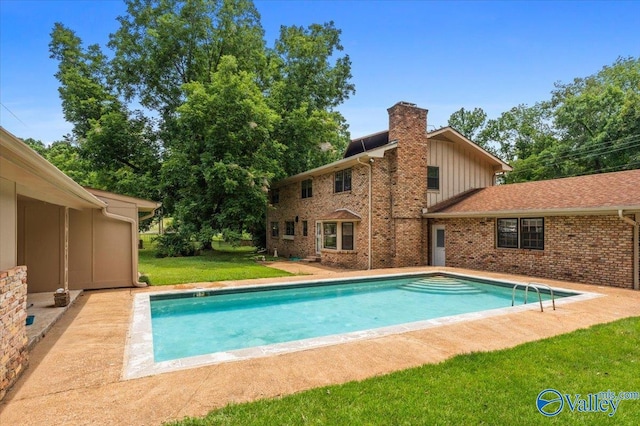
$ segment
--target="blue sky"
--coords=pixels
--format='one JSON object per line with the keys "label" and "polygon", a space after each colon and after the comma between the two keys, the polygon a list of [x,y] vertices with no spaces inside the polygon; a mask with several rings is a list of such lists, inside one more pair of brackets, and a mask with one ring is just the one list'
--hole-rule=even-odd
{"label": "blue sky", "polygon": [[[460,108],[482,107],[491,118],[521,103],[530,105],[549,98],[554,82],[569,82],[574,78],[590,75],[622,56],[640,56],[640,1],[494,2],[472,1],[280,1],[257,0],[256,5],[261,15],[268,46],[277,38],[280,25],[306,25],[333,20],[342,31],[342,43],[352,62],[352,73],[357,93],[339,108],[349,124],[352,138],[387,129],[387,108],[401,100],[415,103],[429,110],[429,128],[445,126],[449,115]],[[71,125],[64,120],[55,77],[57,63],[48,57],[49,36],[55,22],[61,22],[75,31],[85,44],[98,43],[104,46],[110,33],[118,28],[116,17],[126,11],[121,0],[0,0],[0,108],[0,125],[18,136],[36,138],[48,143],[58,140],[71,131]]]}

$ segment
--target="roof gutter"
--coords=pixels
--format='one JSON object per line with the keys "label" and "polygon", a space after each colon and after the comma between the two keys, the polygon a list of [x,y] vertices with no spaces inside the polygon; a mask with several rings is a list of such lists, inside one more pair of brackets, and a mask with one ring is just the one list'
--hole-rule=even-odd
{"label": "roof gutter", "polygon": [[331,171],[349,167],[358,163],[362,164],[359,159],[383,158],[386,151],[397,147],[397,141],[380,147],[349,157],[303,172],[296,175],[290,176],[273,183],[273,188],[277,188],[289,184],[294,183],[309,178],[325,174]]}
{"label": "roof gutter", "polygon": [[623,215],[623,209],[618,210],[618,215],[621,220],[634,227],[633,232],[633,286],[634,290],[640,290],[640,251],[639,234],[640,224],[638,221],[640,214],[636,213],[635,216],[635,220],[629,218]]}
{"label": "roof gutter", "polygon": [[21,140],[0,126],[0,133],[2,136],[2,141],[1,146],[12,154],[15,159],[7,159],[32,174],[54,185],[61,191],[72,197],[79,199],[93,207],[102,208],[106,206],[106,204],[90,193],[48,161],[42,157]]}
{"label": "roof gutter", "polygon": [[427,208],[423,208],[422,216],[428,218],[453,218],[488,217],[498,217],[518,215],[519,216],[540,216],[538,215],[551,216],[584,215],[617,215],[620,210],[634,211],[640,211],[640,206],[636,205],[634,206],[609,206],[585,208],[580,209],[570,208],[549,209],[539,210],[511,210],[489,211],[450,212],[429,212]]}

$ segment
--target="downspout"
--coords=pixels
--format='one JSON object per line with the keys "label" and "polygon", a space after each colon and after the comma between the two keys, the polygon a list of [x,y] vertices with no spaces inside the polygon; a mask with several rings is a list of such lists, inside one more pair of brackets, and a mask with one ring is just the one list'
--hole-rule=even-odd
{"label": "downspout", "polygon": [[358,157],[357,162],[364,165],[368,166],[368,270],[372,270],[372,166],[371,164],[375,161],[371,158],[368,163],[362,163]]}
{"label": "downspout", "polygon": [[67,293],[69,289],[69,207],[65,205],[64,210],[64,264],[63,277],[64,289]]}
{"label": "downspout", "polygon": [[136,287],[147,287],[147,283],[139,282],[138,279],[138,271],[137,267],[138,263],[137,234],[137,230],[138,226],[137,221],[131,218],[111,213],[107,211],[107,207],[103,207],[101,210],[103,215],[108,218],[115,220],[129,222],[131,225],[131,238],[132,260],[132,267],[131,274],[132,284]]}
{"label": "downspout", "polygon": [[633,290],[640,290],[640,255],[639,232],[640,224],[638,221],[638,214],[634,215],[636,220],[633,220],[623,215],[623,210],[618,210],[618,214],[619,218],[630,225],[634,226],[633,235],[633,273],[634,277],[633,284]]}

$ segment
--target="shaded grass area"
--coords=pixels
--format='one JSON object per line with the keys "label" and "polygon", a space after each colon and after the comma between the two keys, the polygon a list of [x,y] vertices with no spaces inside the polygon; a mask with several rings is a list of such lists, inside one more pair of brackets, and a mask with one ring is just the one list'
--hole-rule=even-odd
{"label": "shaded grass area", "polygon": [[603,391],[619,391],[640,392],[640,318],[630,318],[503,350],[460,355],[438,364],[431,364],[361,381],[314,389],[278,399],[262,400],[246,404],[232,405],[213,411],[204,418],[186,418],[170,425],[420,425],[516,425],[559,424],[584,425],[609,424],[636,425],[640,416],[640,400],[621,400],[616,413],[610,417],[607,413],[570,411],[567,403],[556,417],[545,417],[536,410],[536,398],[541,391],[551,388],[570,395],[574,402],[576,393],[583,397]]}
{"label": "shaded grass area", "polygon": [[156,258],[154,244],[150,242],[145,242],[145,248],[139,251],[139,271],[143,274],[148,276],[152,285],[164,285],[188,283],[265,278],[288,276],[293,274],[267,267],[255,261],[254,247],[233,247],[229,245],[222,245],[218,243],[216,249],[212,251],[205,251],[201,256]]}

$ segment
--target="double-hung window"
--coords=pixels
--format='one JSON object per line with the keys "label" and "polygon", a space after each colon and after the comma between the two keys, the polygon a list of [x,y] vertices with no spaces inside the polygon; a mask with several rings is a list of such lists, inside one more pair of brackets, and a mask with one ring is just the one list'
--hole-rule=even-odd
{"label": "double-hung window", "polygon": [[354,222],[342,222],[342,250],[354,250]]}
{"label": "double-hung window", "polygon": [[503,218],[497,220],[497,247],[502,248],[515,248],[539,250],[544,250],[544,218]]}
{"label": "double-hung window", "polygon": [[354,250],[354,231],[355,227],[354,222],[323,222],[323,248],[335,250]]}
{"label": "double-hung window", "polygon": [[522,218],[520,221],[520,248],[527,249],[544,250],[544,218]]}
{"label": "double-hung window", "polygon": [[271,204],[278,204],[279,202],[279,189],[277,188],[270,190],[270,196]]}
{"label": "double-hung window", "polygon": [[324,222],[323,225],[323,248],[332,249],[337,249],[337,222]]}
{"label": "double-hung window", "polygon": [[295,234],[295,222],[293,221],[285,221],[285,236],[289,237],[293,237]]}
{"label": "double-hung window", "polygon": [[275,238],[279,237],[279,223],[277,222],[271,222],[271,237]]}
{"label": "double-hung window", "polygon": [[427,169],[427,189],[430,190],[438,190],[440,189],[439,182],[439,167],[432,166],[428,166]]}
{"label": "double-hung window", "polygon": [[348,169],[341,170],[335,173],[334,182],[334,192],[337,193],[351,191],[351,187],[352,169],[348,167]]}
{"label": "double-hung window", "polygon": [[312,180],[310,179],[306,179],[308,180],[303,180],[301,183],[301,198],[311,198],[312,196]]}

